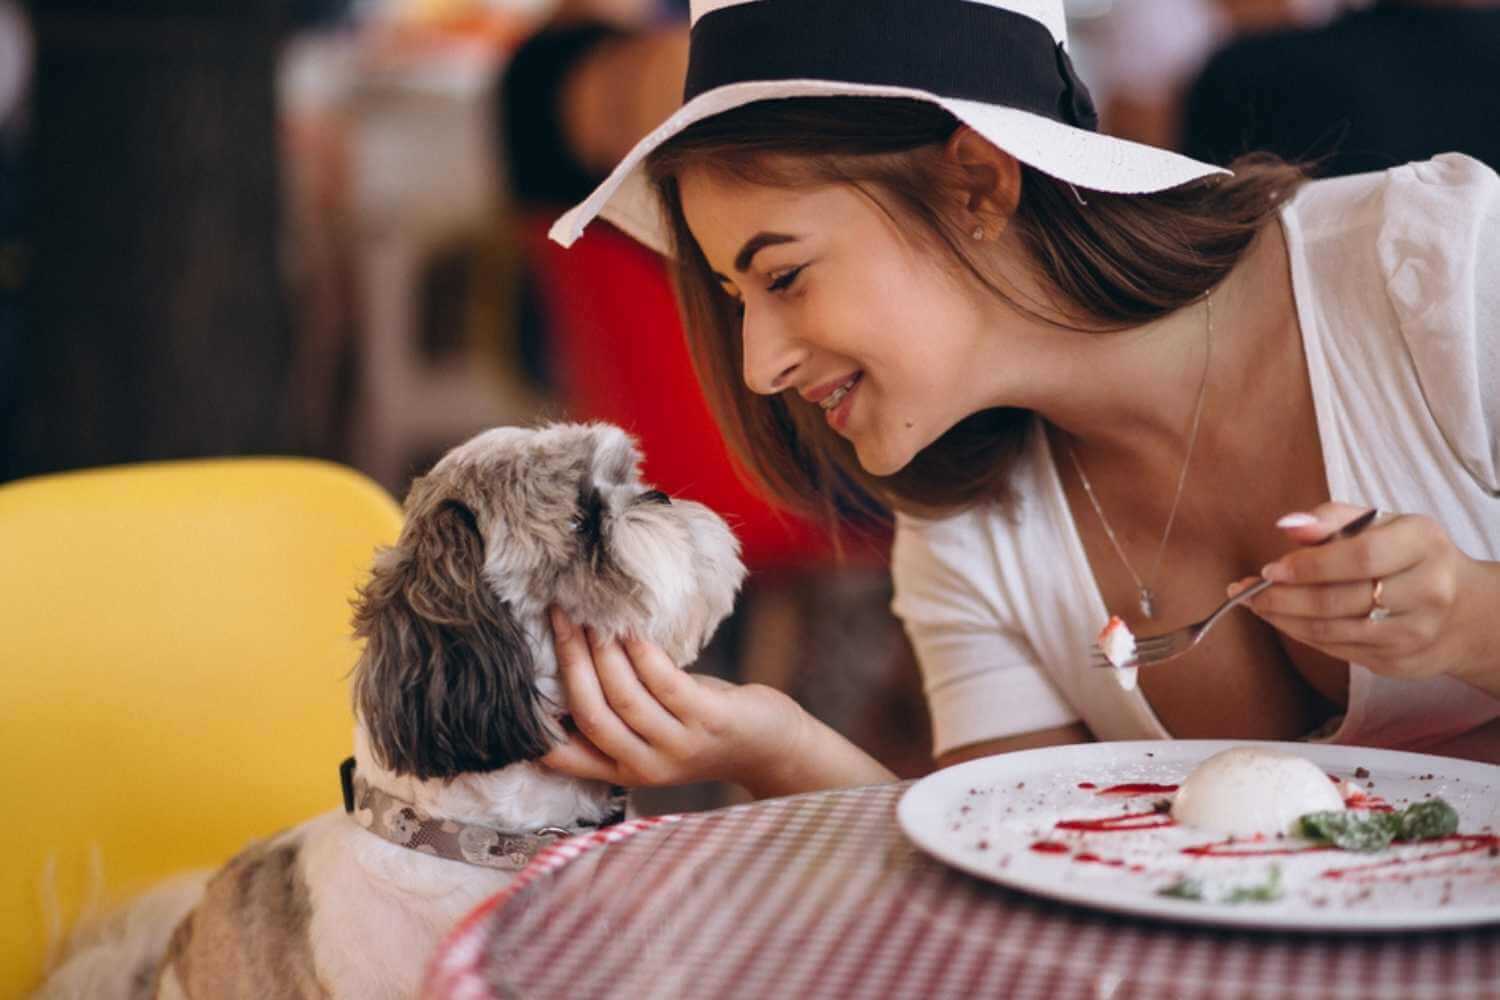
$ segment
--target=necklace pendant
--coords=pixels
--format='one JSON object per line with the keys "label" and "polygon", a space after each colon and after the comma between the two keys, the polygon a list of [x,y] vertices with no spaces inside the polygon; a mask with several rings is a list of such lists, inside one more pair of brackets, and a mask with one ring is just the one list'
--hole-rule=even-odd
{"label": "necklace pendant", "polygon": [[1154,618],[1154,596],[1150,588],[1142,587],[1139,592],[1139,605],[1144,616],[1149,619]]}

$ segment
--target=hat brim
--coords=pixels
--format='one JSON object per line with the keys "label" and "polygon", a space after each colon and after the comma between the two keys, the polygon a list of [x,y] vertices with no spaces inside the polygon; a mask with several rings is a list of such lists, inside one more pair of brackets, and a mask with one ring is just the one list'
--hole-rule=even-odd
{"label": "hat brim", "polygon": [[636,145],[597,189],[554,223],[548,235],[565,247],[571,246],[595,217],[603,217],[655,251],[670,256],[671,241],[663,214],[641,163],[651,152],[694,123],[752,102],[797,97],[827,97],[844,96],[918,99],[941,106],[997,146],[1043,173],[1087,189],[1124,194],[1139,194],[1169,189],[1201,178],[1230,171],[1170,151],[1076,127],[1015,108],[944,97],[920,90],[815,80],[751,81],[720,87],[693,98]]}

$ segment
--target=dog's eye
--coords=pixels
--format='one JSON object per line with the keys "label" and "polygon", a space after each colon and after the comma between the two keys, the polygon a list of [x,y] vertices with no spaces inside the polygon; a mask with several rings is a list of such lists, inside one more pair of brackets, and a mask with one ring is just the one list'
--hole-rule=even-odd
{"label": "dog's eye", "polygon": [[640,494],[636,499],[636,503],[670,505],[672,501],[669,495],[662,491],[658,490],[650,490]]}
{"label": "dog's eye", "polygon": [[588,542],[598,541],[602,534],[602,525],[604,513],[604,500],[598,489],[589,489],[580,496],[578,515],[574,522],[577,533]]}

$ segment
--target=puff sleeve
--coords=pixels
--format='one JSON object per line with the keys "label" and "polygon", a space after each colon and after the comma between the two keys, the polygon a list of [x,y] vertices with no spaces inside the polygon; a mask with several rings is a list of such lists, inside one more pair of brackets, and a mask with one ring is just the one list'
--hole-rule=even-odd
{"label": "puff sleeve", "polygon": [[1427,405],[1459,463],[1491,496],[1500,497],[1500,176],[1483,163],[1461,154],[1448,154],[1393,170],[1388,203],[1402,208],[1388,213],[1377,240],[1380,268]]}
{"label": "puff sleeve", "polygon": [[892,551],[893,611],[902,620],[917,656],[932,717],[935,756],[969,744],[1065,725],[1080,718],[1044,672],[1024,631],[1013,623],[998,583],[1001,574],[981,516],[970,513],[932,522],[900,516]]}

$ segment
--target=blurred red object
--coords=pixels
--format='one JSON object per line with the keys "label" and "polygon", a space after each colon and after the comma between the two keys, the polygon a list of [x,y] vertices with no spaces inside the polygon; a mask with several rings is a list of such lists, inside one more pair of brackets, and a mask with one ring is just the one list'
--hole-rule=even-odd
{"label": "blurred red object", "polygon": [[753,570],[805,568],[833,561],[833,545],[827,534],[808,521],[777,510],[755,494],[739,476],[708,409],[691,364],[669,278],[660,257],[612,227],[597,223],[569,250],[547,239],[551,216],[527,218],[522,232],[548,329],[548,352],[558,391],[570,419],[598,419],[618,424],[637,436],[645,455],[645,477],[668,493],[702,502],[726,518],[742,542],[746,564]]}

